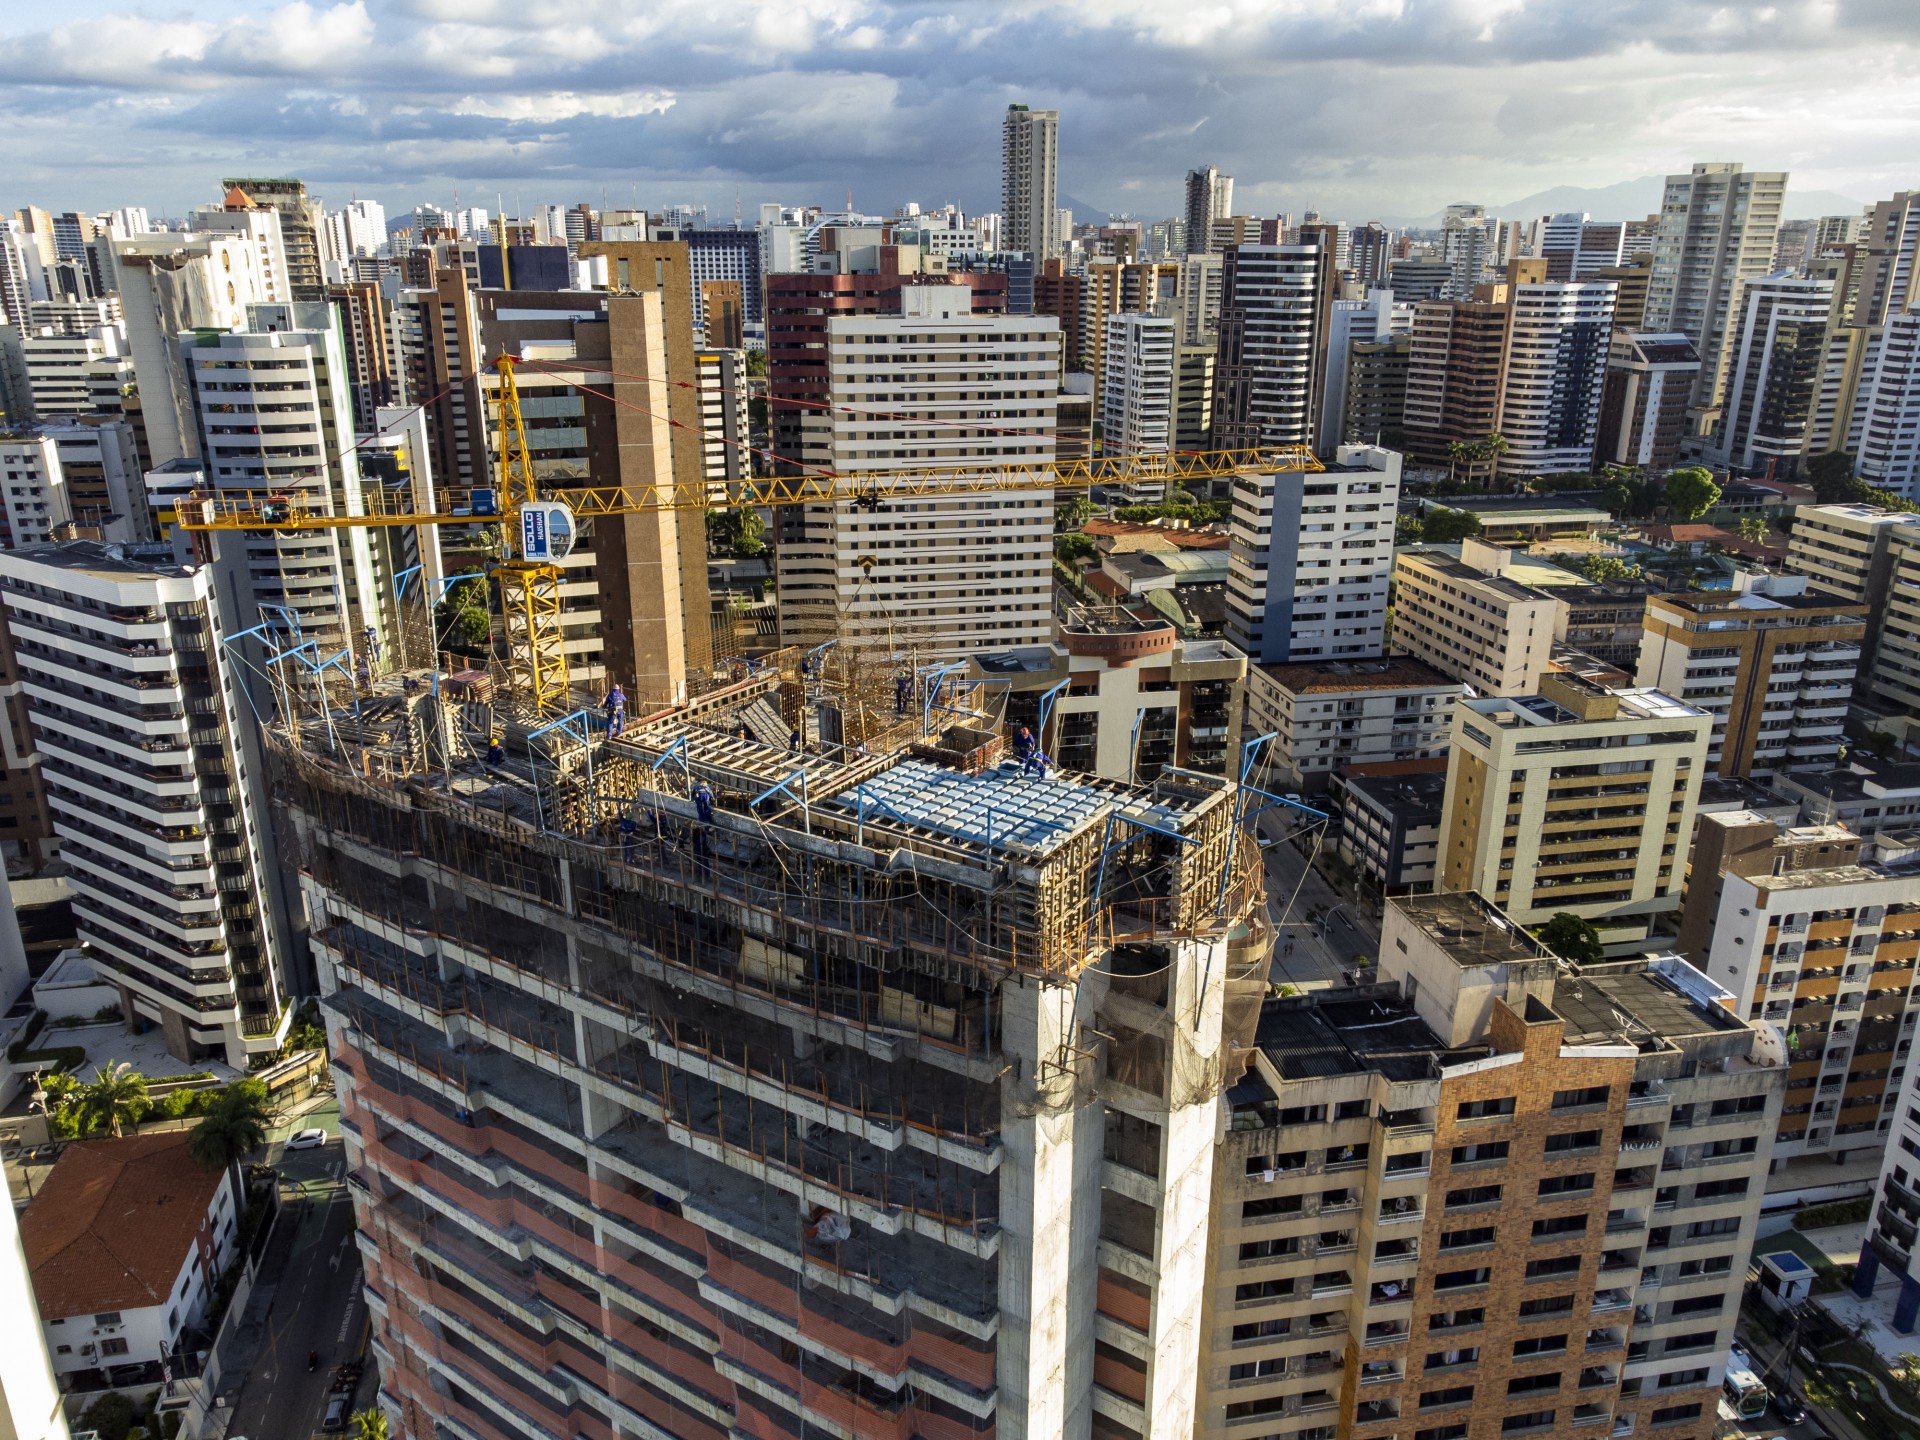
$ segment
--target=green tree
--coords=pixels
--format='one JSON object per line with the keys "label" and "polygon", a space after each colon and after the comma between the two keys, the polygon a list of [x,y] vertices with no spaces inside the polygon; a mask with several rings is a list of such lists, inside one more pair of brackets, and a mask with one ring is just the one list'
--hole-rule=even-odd
{"label": "green tree", "polygon": [[748,507],[731,507],[724,509],[709,509],[704,513],[710,552],[742,558],[757,557],[765,552],[765,521],[758,510]]}
{"label": "green tree", "polygon": [[1633,580],[1641,578],[1644,573],[1642,567],[1628,563],[1617,557],[1604,555],[1590,555],[1581,562],[1580,568],[1583,574],[1596,583],[1603,583],[1613,580]]}
{"label": "green tree", "polygon": [[386,1413],[377,1406],[353,1414],[352,1421],[355,1427],[354,1440],[390,1440],[389,1422]]}
{"label": "green tree", "polygon": [[1497,432],[1490,432],[1472,445],[1476,462],[1486,465],[1485,482],[1490,489],[1497,470],[1497,461],[1511,450],[1511,443]]}
{"label": "green tree", "polygon": [[1056,558],[1068,564],[1095,557],[1098,553],[1097,545],[1091,537],[1077,533],[1057,535],[1054,546]]}
{"label": "green tree", "polygon": [[1056,504],[1054,526],[1056,533],[1079,531],[1086,522],[1100,513],[1101,508],[1085,495],[1074,495]]}
{"label": "green tree", "polygon": [[87,1407],[81,1419],[83,1425],[97,1433],[101,1440],[126,1440],[134,1424],[136,1413],[132,1400],[125,1395],[111,1392],[102,1396]]}
{"label": "green tree", "polygon": [[1682,523],[1691,522],[1710,511],[1719,500],[1722,492],[1709,470],[1702,467],[1687,467],[1670,472],[1665,485],[1665,500],[1674,519]]}
{"label": "green tree", "polygon": [[1427,543],[1439,544],[1456,543],[1466,537],[1479,535],[1483,528],[1480,519],[1470,511],[1437,507],[1426,512],[1421,521]]}
{"label": "green tree", "polygon": [[1602,492],[1601,503],[1611,514],[1622,519],[1631,518],[1636,499],[1635,489],[1623,480],[1617,480],[1608,485]]}
{"label": "green tree", "polygon": [[1448,442],[1447,451],[1449,462],[1449,482],[1455,480],[1459,466],[1472,458],[1472,451],[1467,442],[1455,440]]}
{"label": "green tree", "polygon": [[234,1177],[239,1194],[237,1165],[265,1143],[270,1115],[269,1097],[266,1085],[257,1079],[241,1079],[224,1088],[206,1107],[201,1121],[188,1133],[188,1151],[196,1161],[209,1170],[227,1169]]}
{"label": "green tree", "polygon": [[443,599],[436,608],[435,631],[439,638],[437,648],[466,656],[483,658],[490,654],[492,622],[487,583],[479,572],[467,572],[471,578],[457,580],[449,586]]}
{"label": "green tree", "polygon": [[1425,543],[1425,525],[1421,519],[1411,516],[1403,516],[1398,520],[1395,539],[1395,545],[1403,547]]}
{"label": "green tree", "polygon": [[145,1078],[134,1071],[130,1062],[99,1065],[95,1078],[81,1085],[75,1094],[74,1102],[80,1134],[88,1134],[104,1129],[112,1138],[121,1138],[125,1124],[138,1122],[151,1108]]}
{"label": "green tree", "polygon": [[1585,964],[1598,962],[1604,955],[1598,932],[1588,921],[1570,912],[1563,911],[1555,914],[1533,932],[1540,942],[1561,958],[1572,962]]}
{"label": "green tree", "polygon": [[1770,528],[1766,520],[1757,516],[1743,516],[1734,521],[1731,528],[1741,538],[1756,544],[1763,543],[1767,540]]}
{"label": "green tree", "polygon": [[1819,503],[1843,503],[1847,489],[1854,475],[1854,455],[1844,451],[1831,451],[1805,459],[1802,470]]}
{"label": "green tree", "polygon": [[756,379],[765,377],[767,373],[767,353],[763,350],[748,350],[746,360],[746,372],[748,377]]}

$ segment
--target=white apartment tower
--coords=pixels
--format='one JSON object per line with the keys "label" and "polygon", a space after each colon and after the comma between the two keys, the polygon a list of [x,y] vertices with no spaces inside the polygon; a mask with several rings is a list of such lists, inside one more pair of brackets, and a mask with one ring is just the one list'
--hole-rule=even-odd
{"label": "white apartment tower", "polygon": [[1742,283],[1735,303],[1732,330],[1721,353],[1725,378],[1721,393],[1721,415],[1709,453],[1714,462],[1742,471],[1761,472],[1776,462],[1792,464],[1804,453],[1812,425],[1826,347],[1832,285],[1828,279],[1776,274]]}
{"label": "white apartment tower", "polygon": [[826,355],[834,410],[809,419],[802,458],[840,472],[873,475],[876,501],[789,509],[781,513],[779,600],[784,643],[818,643],[836,635],[899,644],[911,636],[923,654],[959,656],[983,647],[1049,643],[1052,637],[1052,491],[1036,489],[895,500],[887,498],[887,473],[970,465],[1047,465],[1054,459],[1060,334],[1053,316],[974,316],[968,286],[903,286],[899,316],[835,316],[828,323]]}
{"label": "white apartment tower", "polygon": [[1226,257],[1214,421],[1216,444],[1225,449],[1261,445],[1314,445],[1319,417],[1317,381],[1325,340],[1323,323],[1332,255],[1319,245],[1235,246]]}
{"label": "white apartment tower", "polygon": [[[243,233],[209,231],[144,233],[113,241],[115,279],[122,301],[128,346],[141,394],[143,419],[153,464],[198,455],[199,436],[192,409],[192,387],[181,367],[177,336],[200,329],[226,331],[244,327],[249,305],[286,299],[284,259],[275,266],[273,252],[279,243],[277,211],[232,212],[249,222]],[[204,212],[198,220],[210,220],[224,212]]]}
{"label": "white apartment tower", "polygon": [[238,723],[243,708],[222,645],[227,632],[209,568],[182,567],[167,546],[121,547],[88,540],[0,552],[0,583],[62,857],[68,867],[78,933],[97,966],[121,989],[127,1019],[158,1023],[171,1053],[180,1059],[214,1058],[240,1069],[280,1047],[291,1019],[271,918],[273,890],[264,848],[266,817],[258,813]]}
{"label": "white apartment tower", "polygon": [[1112,454],[1167,454],[1173,448],[1175,399],[1177,323],[1171,318],[1130,313],[1106,316],[1100,392],[1105,453]]}
{"label": "white apartment tower", "polygon": [[1518,283],[1512,287],[1499,430],[1512,447],[1498,461],[1502,474],[1535,475],[1582,471],[1590,468],[1597,434],[1617,288],[1612,280],[1580,283]]}
{"label": "white apartment tower", "polygon": [[1697,162],[1689,174],[1666,177],[1644,321],[1645,329],[1683,332],[1692,340],[1703,362],[1695,402],[1700,407],[1717,402],[1723,366],[1723,351],[1740,282],[1767,274],[1788,180],[1784,172],[1744,172],[1739,163]]}
{"label": "white apartment tower", "polygon": [[1860,475],[1874,485],[1894,491],[1912,501],[1920,501],[1920,308],[1890,316],[1873,344],[1859,390],[1852,441]]}
{"label": "white apartment tower", "polygon": [[1335,300],[1329,310],[1327,354],[1319,424],[1323,443],[1333,443],[1345,434],[1349,360],[1355,343],[1387,341],[1398,335],[1411,335],[1414,309],[1410,304],[1396,303],[1392,289],[1369,289],[1364,300]]}
{"label": "white apartment tower", "polygon": [[1387,601],[1393,562],[1393,535],[1400,483],[1401,455],[1374,446],[1343,446],[1322,472],[1243,475],[1234,479],[1225,635],[1257,665],[1380,655],[1384,645]]}
{"label": "white apartment tower", "polygon": [[[351,396],[337,310],[324,302],[249,306],[245,331],[182,339],[181,348],[198,415],[207,482],[211,489],[270,490],[324,515],[365,513],[353,435]],[[215,550],[227,612],[242,630],[257,622],[265,605],[282,627],[297,621],[300,640],[318,639],[325,654],[359,644],[368,626],[382,643],[392,639],[371,534],[363,527],[274,533],[221,532]]]}
{"label": "white apartment tower", "polygon": [[1058,200],[1058,110],[1036,110],[1020,104],[1009,105],[1003,127],[1002,235],[1006,250],[1030,253],[1037,262],[1059,255],[1062,241]]}

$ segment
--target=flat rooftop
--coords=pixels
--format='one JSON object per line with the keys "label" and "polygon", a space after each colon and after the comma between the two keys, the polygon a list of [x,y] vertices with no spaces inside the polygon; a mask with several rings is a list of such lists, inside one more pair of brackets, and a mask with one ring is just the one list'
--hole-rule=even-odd
{"label": "flat rooftop", "polygon": [[1349,775],[1344,782],[1346,788],[1359,793],[1368,802],[1393,814],[1414,817],[1439,814],[1442,808],[1447,777],[1444,771],[1403,775]]}
{"label": "flat rooftop", "polygon": [[1440,549],[1414,545],[1397,552],[1396,557],[1420,562],[1443,577],[1465,584],[1478,585],[1497,595],[1508,599],[1527,601],[1546,601],[1554,598],[1547,590],[1483,571]]}
{"label": "flat rooftop", "polygon": [[1554,958],[1548,949],[1474,892],[1452,892],[1398,898],[1388,901],[1462,966],[1529,962]]}
{"label": "flat rooftop", "polygon": [[1920,762],[1879,763],[1872,769],[1859,768],[1855,765],[1825,769],[1789,770],[1781,772],[1776,783],[1786,783],[1809,793],[1840,801],[1852,801],[1920,791]]}
{"label": "flat rooftop", "polygon": [[1475,1046],[1464,1051],[1451,1049],[1398,997],[1355,998],[1348,1000],[1327,999],[1314,1004],[1271,1002],[1263,1008],[1254,1042],[1283,1079],[1299,1080],[1378,1072],[1395,1081],[1419,1080],[1434,1075],[1436,1065],[1483,1056],[1487,1047]]}
{"label": "flat rooftop", "polygon": [[192,567],[184,566],[168,544],[122,544],[83,539],[76,539],[23,547],[13,552],[24,559],[59,569],[109,578],[169,576],[180,577],[193,574]]}
{"label": "flat rooftop", "polygon": [[1641,1048],[1650,1037],[1676,1040],[1740,1032],[1749,1028],[1743,1019],[1722,1007],[1691,996],[1654,968],[1638,967],[1609,972],[1604,966],[1564,974],[1556,980],[1551,1008],[1566,1021],[1565,1041],[1574,1044],[1626,1043]]}
{"label": "flat rooftop", "polygon": [[1297,694],[1308,693],[1357,692],[1380,690],[1439,688],[1461,689],[1460,682],[1421,660],[1406,655],[1327,662],[1296,662],[1261,665],[1255,668],[1281,688]]}

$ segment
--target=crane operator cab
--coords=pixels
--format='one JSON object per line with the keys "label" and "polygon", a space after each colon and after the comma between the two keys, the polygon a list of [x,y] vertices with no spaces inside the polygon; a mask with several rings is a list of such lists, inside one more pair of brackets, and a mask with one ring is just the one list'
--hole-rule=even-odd
{"label": "crane operator cab", "polygon": [[532,501],[523,505],[519,513],[521,558],[530,562],[556,564],[566,559],[573,549],[578,531],[572,511],[565,503],[554,501]]}

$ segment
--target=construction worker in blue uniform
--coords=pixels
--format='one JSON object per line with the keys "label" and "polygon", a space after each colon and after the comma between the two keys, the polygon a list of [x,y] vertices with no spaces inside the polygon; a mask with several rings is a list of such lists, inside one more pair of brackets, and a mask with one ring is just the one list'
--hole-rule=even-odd
{"label": "construction worker in blue uniform", "polygon": [[626,713],[626,699],[622,687],[616,683],[612,687],[605,700],[604,707],[607,718],[607,732],[610,739],[619,738],[624,728]]}
{"label": "construction worker in blue uniform", "polygon": [[632,864],[635,857],[635,847],[639,826],[630,813],[623,813],[619,819],[618,826],[622,850],[622,858],[625,863]]}
{"label": "construction worker in blue uniform", "polygon": [[903,673],[896,677],[895,684],[896,715],[905,715],[908,709],[912,688],[912,681],[910,675]]}
{"label": "construction worker in blue uniform", "polygon": [[504,748],[500,736],[496,734],[490,737],[486,758],[486,762],[489,766],[496,767],[503,765],[505,761]]}
{"label": "construction worker in blue uniform", "polygon": [[708,845],[706,830],[713,820],[713,794],[706,782],[702,781],[694,791],[693,798],[700,823],[693,830],[693,850],[703,872],[707,869]]}

